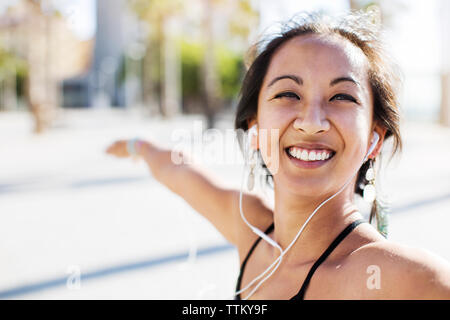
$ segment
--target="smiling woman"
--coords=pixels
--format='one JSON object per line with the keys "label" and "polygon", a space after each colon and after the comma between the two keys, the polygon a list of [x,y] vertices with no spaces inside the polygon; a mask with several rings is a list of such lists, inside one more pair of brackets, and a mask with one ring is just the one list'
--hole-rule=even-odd
{"label": "smiling woman", "polygon": [[[238,250],[241,266],[237,284],[236,298],[270,299],[450,299],[450,267],[447,261],[422,250],[402,246],[385,239],[385,222],[375,200],[373,212],[379,221],[378,231],[363,219],[355,203],[355,194],[369,195],[375,180],[373,163],[380,156],[385,139],[393,139],[393,153],[401,149],[396,71],[383,49],[377,26],[370,23],[372,17],[358,13],[354,13],[337,20],[319,15],[302,14],[288,24],[283,32],[256,48],[258,52],[245,76],[236,113],[235,126],[245,159],[253,160],[256,153],[273,184],[274,204],[273,210],[257,195],[223,187],[217,180],[187,162],[174,164],[171,160],[171,151],[142,140],[118,141],[108,148],[107,152],[119,157],[140,156],[146,161],[155,178],[181,197],[215,226]],[[254,164],[252,160],[248,182],[249,190],[252,186]],[[249,140],[243,141],[238,132],[248,132]]]}
{"label": "smiling woman", "polygon": [[[265,171],[267,184],[271,180],[275,195],[274,220],[268,230],[282,248],[290,248],[310,219],[325,202],[334,199],[321,209],[320,218],[315,218],[300,240],[303,244],[294,246],[291,250],[304,253],[292,253],[290,261],[293,266],[307,266],[326,243],[330,243],[333,237],[328,236],[359,218],[354,202],[354,194],[368,195],[374,181],[373,164],[380,155],[384,139],[393,139],[393,155],[400,150],[402,145],[399,126],[400,119],[397,97],[399,81],[397,69],[385,52],[378,27],[371,23],[372,18],[369,14],[354,13],[335,20],[320,15],[301,14],[291,20],[280,34],[256,44],[253,49],[254,58],[244,79],[235,120],[235,129],[247,130],[254,125],[262,132],[278,130],[277,146],[255,138],[252,144]],[[277,297],[278,293],[271,295],[268,290],[275,288],[283,292],[290,291],[276,285],[261,286],[266,279],[260,280],[269,270],[257,265],[247,266],[248,259],[254,255],[266,256],[270,249],[257,247],[260,237],[248,252],[242,250],[241,257],[243,262],[237,288],[239,299],[241,292],[253,289],[248,296]],[[382,239],[365,226],[355,232],[364,242],[350,246],[354,251],[369,252],[367,244],[387,245]],[[370,218],[377,217],[378,230],[383,236],[387,235],[386,217],[379,199],[374,198]],[[334,248],[331,244],[310,270],[300,290],[293,298],[303,298],[310,279],[319,265]],[[275,171],[268,167],[268,154],[273,154],[273,147],[280,152],[280,162]],[[368,151],[368,141],[376,134],[378,138],[373,151]],[[315,298],[331,297],[323,293],[325,287],[318,285]],[[449,274],[447,265],[442,270],[448,295]],[[258,226],[264,227],[250,211],[247,216]],[[348,181],[354,177],[354,172],[358,172],[356,179],[347,187]],[[357,298],[375,297],[362,292]],[[288,275],[276,277],[279,281],[290,279]],[[330,296],[342,298],[346,295],[335,293]],[[254,278],[242,290],[240,285]],[[394,248],[395,244],[388,244],[386,248]],[[415,257],[419,253],[411,251],[411,255]],[[241,139],[241,150],[246,153]],[[285,249],[278,258],[284,258]],[[353,240],[349,237],[347,245]],[[308,212],[314,212],[308,218]]]}

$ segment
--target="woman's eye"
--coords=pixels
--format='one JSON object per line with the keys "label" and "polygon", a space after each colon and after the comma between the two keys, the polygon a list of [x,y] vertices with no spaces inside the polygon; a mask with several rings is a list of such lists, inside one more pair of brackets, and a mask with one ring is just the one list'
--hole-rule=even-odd
{"label": "woman's eye", "polygon": [[332,101],[333,99],[336,100],[347,100],[352,102],[357,103],[357,100],[355,98],[350,95],[346,94],[336,94],[336,95],[332,97]]}
{"label": "woman's eye", "polygon": [[298,95],[292,92],[284,92],[277,94],[274,98],[274,99],[287,98],[291,98],[299,100],[300,99]]}

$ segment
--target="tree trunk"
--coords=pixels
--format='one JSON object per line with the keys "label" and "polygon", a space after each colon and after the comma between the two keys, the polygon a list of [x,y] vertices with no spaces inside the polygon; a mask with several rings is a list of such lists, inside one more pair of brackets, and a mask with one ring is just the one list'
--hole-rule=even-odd
{"label": "tree trunk", "polygon": [[144,103],[149,110],[150,117],[159,113],[158,101],[157,98],[156,83],[154,79],[153,72],[155,68],[153,61],[154,54],[153,54],[154,42],[150,42],[145,55],[142,61],[142,77],[141,79],[142,83],[143,95],[142,100],[143,98]]}
{"label": "tree trunk", "polygon": [[4,81],[4,88],[3,86],[4,92],[4,108],[7,110],[16,110],[18,105],[17,101],[16,78],[16,74],[15,72],[13,73],[8,75]]}
{"label": "tree trunk", "polygon": [[358,0],[349,0],[350,9],[354,10],[358,10],[361,9],[361,5],[360,7],[359,2]]}
{"label": "tree trunk", "polygon": [[440,118],[440,123],[445,126],[449,127],[450,125],[450,73],[443,73],[441,76],[441,97]]}
{"label": "tree trunk", "polygon": [[440,117],[439,121],[442,125],[446,126],[450,126],[450,55],[450,35],[449,31],[450,25],[450,2],[447,0],[441,0],[440,5],[440,18],[441,46],[442,57],[441,72],[441,94]]}
{"label": "tree trunk", "polygon": [[164,77],[162,82],[163,86],[163,100],[162,98],[164,113],[165,116],[170,117],[177,115],[181,112],[181,86],[180,82],[181,76],[180,72],[181,66],[179,55],[174,36],[174,29],[176,21],[174,18],[169,18],[164,20],[163,28],[164,38],[162,47],[164,60],[162,64]]}
{"label": "tree trunk", "polygon": [[28,68],[27,93],[26,93],[29,106],[35,122],[34,133],[41,133],[50,126],[56,116],[57,82],[52,71],[51,36],[51,16],[44,16],[38,4],[33,2],[28,2],[27,41],[28,48],[27,56]]}
{"label": "tree trunk", "polygon": [[202,70],[203,104],[207,121],[207,129],[213,128],[215,123],[215,116],[220,108],[220,101],[218,97],[218,90],[219,86],[217,74],[215,66],[216,63],[214,55],[214,40],[212,20],[212,7],[211,0],[204,0],[204,9],[203,26],[205,45],[205,49]]}

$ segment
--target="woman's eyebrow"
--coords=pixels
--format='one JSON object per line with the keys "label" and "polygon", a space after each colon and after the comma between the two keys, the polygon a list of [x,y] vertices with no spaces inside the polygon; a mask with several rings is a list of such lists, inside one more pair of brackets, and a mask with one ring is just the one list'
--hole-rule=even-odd
{"label": "woman's eyebrow", "polygon": [[[272,86],[275,83],[280,80],[285,79],[290,79],[300,85],[303,85],[303,81],[300,77],[293,75],[287,74],[289,75],[283,75],[276,77],[273,79],[271,81],[268,85],[268,87]],[[358,86],[360,86],[359,82],[349,76],[343,76],[335,79],[330,82],[330,87],[336,85],[341,82],[345,82],[345,81],[354,83]]]}
{"label": "woman's eyebrow", "polygon": [[352,77],[348,76],[342,76],[344,77],[339,77],[335,79],[330,82],[330,87],[335,85],[341,82],[345,82],[345,81],[354,83],[355,84],[358,86],[360,86],[359,82],[353,79]]}
{"label": "woman's eyebrow", "polygon": [[274,78],[268,85],[268,87],[272,86],[274,83],[280,80],[285,79],[290,79],[297,83],[297,84],[302,85],[303,85],[303,81],[301,78],[294,75],[289,75],[290,74],[286,75],[282,75]]}

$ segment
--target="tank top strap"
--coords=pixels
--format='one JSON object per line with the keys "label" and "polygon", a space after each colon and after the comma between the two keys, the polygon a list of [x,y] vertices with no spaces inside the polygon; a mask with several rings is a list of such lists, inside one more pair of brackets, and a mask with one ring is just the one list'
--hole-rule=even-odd
{"label": "tank top strap", "polygon": [[[263,238],[259,237],[255,240],[255,242],[254,243],[247,254],[241,266],[240,271],[237,282],[236,289],[236,293],[240,290],[243,273],[248,260],[252,253],[255,249],[258,244],[261,240]],[[272,223],[266,230],[264,233],[267,234],[271,232],[274,228],[274,223]],[[235,300],[241,300],[241,298],[240,294],[235,295]]]}
{"label": "tank top strap", "polygon": [[317,269],[326,259],[348,234],[350,234],[357,226],[365,221],[361,219],[353,222],[346,227],[335,239],[330,245],[323,253],[313,265],[307,275],[300,290],[295,296],[290,299],[292,300],[303,300],[304,296],[309,284],[312,277],[314,273]]}

